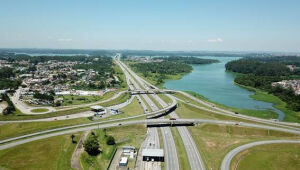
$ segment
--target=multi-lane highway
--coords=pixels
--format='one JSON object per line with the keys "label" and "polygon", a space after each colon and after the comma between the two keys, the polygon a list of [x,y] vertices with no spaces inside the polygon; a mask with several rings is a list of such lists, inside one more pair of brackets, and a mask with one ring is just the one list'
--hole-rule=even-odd
{"label": "multi-lane highway", "polygon": [[130,121],[118,122],[107,121],[107,123],[101,124],[97,123],[85,125],[78,125],[70,127],[58,128],[35,133],[26,135],[20,136],[16,138],[12,138],[5,140],[0,140],[0,150],[8,148],[29,142],[50,137],[55,136],[77,132],[90,130],[97,129],[113,127],[130,125],[143,124],[149,125],[154,124],[158,125],[161,124],[182,124],[193,123],[200,124],[204,123],[209,124],[224,125],[228,125],[242,127],[246,127],[262,129],[278,131],[300,135],[300,131],[282,128],[278,127],[259,125],[251,123],[240,123],[237,126],[237,122],[233,121],[212,120],[202,119],[178,119],[174,120],[164,119],[149,119],[145,120],[134,120]]}
{"label": "multi-lane highway", "polygon": [[[167,170],[179,170],[179,164],[177,154],[176,147],[171,131],[168,127],[162,127],[161,130],[164,144],[165,164]],[[141,90],[145,88],[146,87],[141,88],[139,84],[130,72],[129,68],[124,64],[118,60],[116,60],[116,62],[120,67],[125,74],[126,77],[133,85],[131,90]],[[145,94],[141,94],[141,95],[151,108],[152,111],[156,111],[160,109],[155,105],[155,104],[149,97],[149,96]],[[147,131],[149,136],[154,136],[155,138],[153,139],[158,139],[158,129],[156,128],[151,128]],[[150,162],[146,162],[146,167],[150,166],[147,164],[153,164]],[[158,146],[154,148],[159,148],[159,143]],[[148,145],[152,145],[153,142]]]}
{"label": "multi-lane highway", "polygon": [[[188,153],[188,157],[191,169],[194,170],[205,169],[205,167],[197,147],[190,133],[186,127],[178,127],[178,130],[180,135],[182,139],[187,153]],[[165,127],[163,129],[162,127],[163,137],[164,141],[168,143],[165,144],[168,148],[165,147],[166,157],[165,155],[167,164],[166,168],[173,169],[179,169],[179,165],[177,155],[176,148],[172,134],[170,129]],[[124,66],[126,70],[143,86],[145,90],[150,90],[153,86],[149,83],[145,83],[145,81],[140,78],[137,74],[130,70],[126,65],[119,61],[117,61],[123,68]],[[155,94],[151,94],[151,95],[162,107],[166,107],[167,105],[159,96]],[[169,115],[174,118],[179,118],[179,116],[174,112],[173,112]],[[147,100],[151,105],[156,107],[154,103],[153,104],[147,95]],[[170,139],[169,141],[166,139]],[[170,94],[169,97],[171,97]]]}

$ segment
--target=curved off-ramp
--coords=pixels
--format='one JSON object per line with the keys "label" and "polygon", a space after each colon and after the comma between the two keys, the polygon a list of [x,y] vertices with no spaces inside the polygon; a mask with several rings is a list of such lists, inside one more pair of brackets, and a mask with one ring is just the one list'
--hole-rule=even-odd
{"label": "curved off-ramp", "polygon": [[242,151],[250,148],[253,147],[260,145],[271,144],[289,143],[296,143],[300,144],[300,140],[268,140],[266,141],[261,141],[249,143],[238,147],[230,151],[224,158],[221,165],[220,169],[223,170],[228,170],[230,169],[230,165],[232,160],[236,155]]}

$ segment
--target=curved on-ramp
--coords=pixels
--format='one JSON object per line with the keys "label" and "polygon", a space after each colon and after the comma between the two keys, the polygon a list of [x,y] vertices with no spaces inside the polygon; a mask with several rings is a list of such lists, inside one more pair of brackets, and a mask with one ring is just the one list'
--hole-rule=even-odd
{"label": "curved on-ramp", "polygon": [[299,143],[300,145],[300,140],[269,140],[267,141],[261,141],[249,143],[238,147],[230,151],[224,158],[221,165],[220,169],[223,170],[228,170],[230,169],[230,165],[232,160],[236,155],[242,151],[250,148],[253,147],[260,145],[271,144],[288,143]]}

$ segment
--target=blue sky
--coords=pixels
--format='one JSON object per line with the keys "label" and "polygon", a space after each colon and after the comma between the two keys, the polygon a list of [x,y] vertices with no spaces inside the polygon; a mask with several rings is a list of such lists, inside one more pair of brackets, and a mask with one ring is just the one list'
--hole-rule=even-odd
{"label": "blue sky", "polygon": [[0,0],[0,48],[65,48],[88,49],[140,49],[163,50],[207,50],[230,51],[279,51],[300,52],[300,0],[189,0],[111,0],[107,1],[97,0]]}

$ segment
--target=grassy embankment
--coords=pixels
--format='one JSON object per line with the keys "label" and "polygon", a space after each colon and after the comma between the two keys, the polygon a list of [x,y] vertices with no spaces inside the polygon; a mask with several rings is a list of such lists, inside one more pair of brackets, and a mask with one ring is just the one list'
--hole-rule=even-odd
{"label": "grassy embankment", "polygon": [[[22,120],[37,119],[48,118],[52,117],[68,115],[82,112],[90,110],[90,107],[80,107],[78,108],[71,109],[69,110],[62,110],[55,112],[45,114],[33,115],[26,115],[22,113],[22,112],[18,110],[12,115],[5,115],[7,116],[2,115],[0,116],[0,120]],[[129,95],[128,93],[124,93],[117,97],[117,98],[110,101],[99,104],[99,105],[107,107],[108,106],[110,106],[122,103],[129,99]]]}
{"label": "grassy embankment", "polygon": [[38,113],[47,112],[49,110],[45,108],[38,108],[36,109],[32,109],[31,112]]}
{"label": "grassy embankment", "polygon": [[262,145],[253,147],[243,151],[236,156],[233,160],[231,164],[232,169],[243,170],[253,170],[251,169],[260,170],[266,170],[283,169],[296,170],[300,169],[300,163],[299,165],[300,157],[300,144],[270,144],[266,145]]}
{"label": "grassy embankment", "polygon": [[158,95],[162,100],[168,104],[168,105],[172,103],[172,101],[169,97],[164,94],[158,94]]}
{"label": "grassy embankment", "polygon": [[287,108],[287,104],[278,97],[272,94],[270,94],[261,90],[254,88],[246,86],[238,85],[240,86],[254,92],[254,94],[250,96],[252,98],[259,101],[267,102],[272,103],[274,107],[280,110],[285,113],[285,116],[284,121],[291,122],[300,122],[300,112],[296,112]]}
{"label": "grassy embankment", "polygon": [[267,130],[251,128],[240,127],[236,126],[216,125],[203,124],[199,126],[189,128],[198,148],[204,162],[208,170],[209,169],[219,169],[223,158],[229,151],[243,144],[247,143],[261,140],[282,139],[300,139],[300,136],[295,135],[282,132]]}
{"label": "grassy embankment", "polygon": [[115,74],[119,79],[119,80],[121,83],[119,89],[119,91],[126,90],[128,90],[128,86],[126,80],[126,78],[123,72],[119,66],[119,65],[114,63],[113,66],[114,72],[115,70]]}
{"label": "grassy embankment", "polygon": [[[63,127],[81,124],[94,122],[96,121],[92,121],[87,118],[76,118],[78,119],[62,120],[57,121],[41,122],[29,122],[15,123],[11,123],[0,125],[0,140],[32,133],[45,130]],[[121,114],[98,120],[99,122],[112,119],[116,119],[121,118],[143,114],[143,110],[136,99],[134,99],[130,104],[120,110]],[[144,120],[144,117],[139,118]]]}
{"label": "grassy embankment", "polygon": [[[144,140],[146,136],[146,127],[143,125],[135,125],[133,126],[125,126],[113,128],[106,129],[106,131],[104,130],[95,130],[96,135],[97,134],[100,144],[100,148],[102,151],[99,155],[95,156],[91,156],[86,153],[87,152],[82,153],[80,160],[83,167],[83,169],[93,170],[96,169],[106,169],[112,157],[115,148],[120,147],[125,145],[129,145],[134,146],[138,149]],[[114,137],[116,141],[116,145],[107,145],[106,143],[106,139],[105,132],[108,137],[110,135]],[[135,161],[129,159],[129,163],[128,166],[133,169]]]}
{"label": "grassy embankment", "polygon": [[[164,145],[162,133],[161,128],[157,128],[157,130],[159,138],[160,149],[164,149]],[[161,169],[164,170],[165,170],[165,166],[164,162],[161,162]]]}
{"label": "grassy embankment", "polygon": [[[71,141],[70,134],[67,135],[57,136],[28,143],[24,144],[0,151],[0,169],[12,169],[16,170],[33,169],[38,169],[51,170],[55,169],[62,170],[71,169],[71,158],[76,145]],[[75,141],[79,141],[81,134],[76,132],[75,137]]]}
{"label": "grassy embankment", "polygon": [[202,100],[206,101],[210,103],[212,103],[217,106],[224,109],[233,111],[242,114],[255,117],[267,119],[276,119],[278,117],[276,113],[270,110],[253,110],[247,109],[235,108],[227,106],[217,103],[210,101],[206,98],[201,95],[198,94],[193,92],[188,91],[187,93],[188,93]]}

